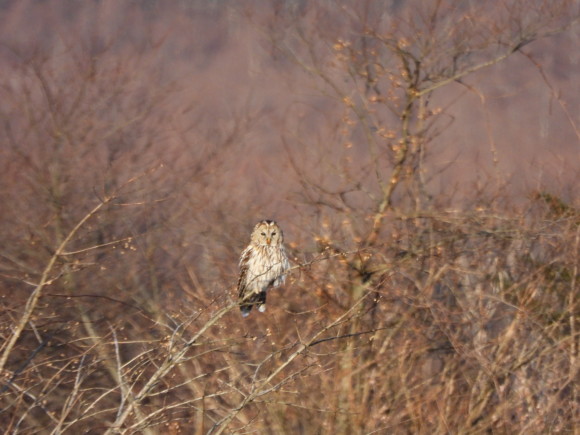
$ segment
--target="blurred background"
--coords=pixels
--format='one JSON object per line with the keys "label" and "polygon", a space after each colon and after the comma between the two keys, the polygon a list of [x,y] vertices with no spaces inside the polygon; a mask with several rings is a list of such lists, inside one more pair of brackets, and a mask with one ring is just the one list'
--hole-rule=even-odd
{"label": "blurred background", "polygon": [[[578,420],[577,349],[580,145],[578,1],[503,0],[498,2],[389,0],[251,1],[92,1],[0,1],[0,238],[1,424],[10,433],[332,433],[572,433]],[[242,320],[235,306],[238,258],[256,221],[275,218],[283,228],[294,268],[284,289],[273,290],[267,313]]]}

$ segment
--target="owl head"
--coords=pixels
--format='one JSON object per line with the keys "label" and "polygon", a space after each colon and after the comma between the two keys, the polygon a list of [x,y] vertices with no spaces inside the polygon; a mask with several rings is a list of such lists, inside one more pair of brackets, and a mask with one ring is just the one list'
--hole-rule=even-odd
{"label": "owl head", "polygon": [[252,232],[251,239],[252,244],[257,245],[278,246],[283,243],[283,233],[281,229],[275,221],[269,220],[264,220],[257,223]]}

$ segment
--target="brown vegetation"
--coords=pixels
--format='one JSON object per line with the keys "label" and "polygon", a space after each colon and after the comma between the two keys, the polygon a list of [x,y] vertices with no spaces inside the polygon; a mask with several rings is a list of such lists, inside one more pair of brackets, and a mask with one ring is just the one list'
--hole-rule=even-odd
{"label": "brown vegetation", "polygon": [[[577,389],[580,240],[580,205],[576,191],[578,180],[578,9],[578,1],[503,0],[496,2],[425,1],[327,1],[211,2],[199,1],[88,2],[28,0],[0,2],[0,426],[8,433],[172,433],[305,433],[309,434],[392,433],[578,433],[580,406]],[[285,288],[272,291],[267,312],[242,319],[236,304],[237,261],[256,220],[275,217],[283,228],[294,265]]]}

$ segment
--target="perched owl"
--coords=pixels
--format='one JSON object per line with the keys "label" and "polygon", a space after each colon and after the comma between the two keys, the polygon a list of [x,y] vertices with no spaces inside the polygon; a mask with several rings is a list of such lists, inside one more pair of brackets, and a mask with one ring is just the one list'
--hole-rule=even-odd
{"label": "perched owl", "polygon": [[264,220],[256,224],[252,232],[250,243],[242,253],[239,264],[240,270],[240,275],[238,283],[239,300],[241,312],[244,317],[248,316],[253,306],[257,305],[259,312],[265,312],[266,293],[269,288],[282,285],[285,280],[285,273],[289,268],[289,263],[283,243],[283,232],[276,222],[269,220]]}

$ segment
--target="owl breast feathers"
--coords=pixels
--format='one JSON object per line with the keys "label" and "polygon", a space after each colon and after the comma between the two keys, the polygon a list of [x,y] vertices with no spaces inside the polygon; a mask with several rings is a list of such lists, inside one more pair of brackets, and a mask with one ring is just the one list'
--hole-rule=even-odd
{"label": "owl breast feathers", "polygon": [[253,306],[257,306],[260,312],[265,312],[266,293],[269,288],[281,286],[285,281],[285,273],[289,268],[289,262],[283,244],[283,232],[276,222],[269,220],[264,220],[256,224],[251,235],[251,242],[242,253],[239,264],[240,270],[240,275],[238,283],[238,288],[240,308],[243,316],[248,316]]}

